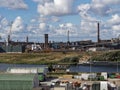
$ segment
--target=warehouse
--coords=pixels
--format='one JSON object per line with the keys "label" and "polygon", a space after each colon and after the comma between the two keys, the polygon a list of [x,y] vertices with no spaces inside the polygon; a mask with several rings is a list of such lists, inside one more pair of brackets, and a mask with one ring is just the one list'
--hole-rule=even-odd
{"label": "warehouse", "polygon": [[33,90],[33,88],[35,88],[39,86],[38,75],[36,74],[0,74],[0,89],[3,90]]}
{"label": "warehouse", "polygon": [[40,73],[47,74],[48,70],[48,67],[11,67],[7,69],[7,72],[10,73]]}
{"label": "warehouse", "polygon": [[13,45],[5,46],[7,45],[2,45],[0,48],[0,52],[3,53],[3,52],[10,53],[20,53],[25,52],[25,46],[21,45]]}
{"label": "warehouse", "polygon": [[14,67],[16,68],[12,67],[14,68],[8,68],[7,71],[9,73],[19,73],[17,74],[22,73],[31,73],[38,74],[39,80],[40,81],[44,81],[46,79],[46,75],[48,71],[48,67]]}

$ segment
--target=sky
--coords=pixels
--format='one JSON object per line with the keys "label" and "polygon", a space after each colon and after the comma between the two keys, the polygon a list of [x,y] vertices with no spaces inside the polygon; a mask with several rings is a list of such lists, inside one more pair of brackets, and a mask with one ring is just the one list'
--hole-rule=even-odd
{"label": "sky", "polygon": [[97,24],[99,21],[100,25],[100,39],[103,40],[108,39],[115,38],[119,37],[120,31],[120,0],[0,0],[0,35],[1,39],[0,41],[4,41],[8,38],[7,37],[9,33],[11,35],[11,39],[15,41],[25,41],[27,36],[29,37],[29,41],[40,42],[44,42],[44,34],[49,34],[49,41],[55,41],[66,42],[67,40],[67,33],[69,30],[70,40],[71,41],[75,41],[88,40],[97,41]]}

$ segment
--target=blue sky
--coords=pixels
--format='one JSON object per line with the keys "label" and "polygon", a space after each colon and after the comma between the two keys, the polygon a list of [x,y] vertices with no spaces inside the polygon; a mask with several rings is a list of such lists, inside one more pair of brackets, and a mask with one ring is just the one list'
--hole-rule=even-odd
{"label": "blue sky", "polygon": [[[109,39],[118,37],[120,33],[120,9],[119,11],[120,5],[120,0],[69,0],[0,0],[0,35],[3,39],[0,41],[6,40],[8,34],[10,33],[13,40],[25,41],[25,37],[28,36],[31,42],[32,41],[39,42],[43,42],[44,40],[44,34],[48,32],[50,39],[48,40],[53,41],[67,41],[67,32],[69,29],[70,33],[70,39],[71,41],[90,40],[96,41],[97,40],[96,35],[97,37],[97,23],[99,20],[100,24],[100,38],[104,40],[105,39]],[[11,24],[12,21],[12,26]],[[11,29],[11,34],[10,32]]]}

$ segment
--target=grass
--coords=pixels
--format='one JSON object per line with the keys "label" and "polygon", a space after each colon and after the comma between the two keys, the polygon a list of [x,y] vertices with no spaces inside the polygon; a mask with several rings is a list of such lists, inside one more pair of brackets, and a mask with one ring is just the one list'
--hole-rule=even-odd
{"label": "grass", "polygon": [[[74,64],[74,63],[70,61],[76,61],[75,57],[76,59],[77,57],[79,62],[80,62],[89,60],[90,58],[94,60],[94,56],[95,57],[103,56],[99,58],[101,59],[100,60],[104,57],[108,58],[112,56],[112,57],[114,56],[115,57],[120,55],[120,53],[119,55],[120,51],[109,52],[111,53],[104,51],[106,52],[68,52],[64,53],[62,52],[58,52],[42,53],[0,53],[0,63],[4,63],[17,64],[59,64],[57,63],[63,64],[61,63],[66,64]],[[96,57],[95,60],[97,60]]]}
{"label": "grass", "polygon": [[65,54],[61,52],[52,52],[50,53],[1,53],[0,56],[0,63],[4,63],[19,64],[46,64],[53,63],[57,63],[62,59],[66,57],[71,57],[80,55],[78,54],[80,53],[70,52],[66,54]]}

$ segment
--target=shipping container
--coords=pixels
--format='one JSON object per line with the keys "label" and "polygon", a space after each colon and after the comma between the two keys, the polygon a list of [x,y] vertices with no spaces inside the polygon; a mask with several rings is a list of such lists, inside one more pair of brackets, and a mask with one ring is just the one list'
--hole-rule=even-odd
{"label": "shipping container", "polygon": [[120,79],[120,75],[115,76]]}
{"label": "shipping container", "polygon": [[74,75],[75,80],[76,79],[80,79],[81,81],[81,76]]}
{"label": "shipping container", "polygon": [[100,90],[108,90],[108,82],[104,81],[101,81],[100,84]]}
{"label": "shipping container", "polygon": [[100,77],[100,81],[104,81],[104,79],[105,81],[104,76],[100,76],[99,79]]}
{"label": "shipping container", "polygon": [[108,75],[107,76],[107,72],[103,72],[102,71],[101,76],[103,76],[106,81],[108,77],[107,77]]}
{"label": "shipping container", "polygon": [[52,90],[67,90],[66,87],[54,87],[54,89]]}
{"label": "shipping container", "polygon": [[89,80],[95,80],[97,75],[95,73],[91,73],[88,77]]}
{"label": "shipping container", "polygon": [[73,75],[63,75],[63,78],[72,79],[73,77]]}
{"label": "shipping container", "polygon": [[38,74],[38,77],[39,81],[45,81],[45,75],[43,74]]}
{"label": "shipping container", "polygon": [[92,90],[100,90],[100,83],[96,82],[92,84]]}
{"label": "shipping container", "polygon": [[[112,84],[112,82],[108,82],[108,86],[110,89],[111,90],[117,90],[117,87],[114,81]],[[108,88],[108,90],[109,90],[109,89]]]}
{"label": "shipping container", "polygon": [[86,80],[88,80],[88,78],[90,74],[83,74],[85,73],[81,74],[81,79]]}

